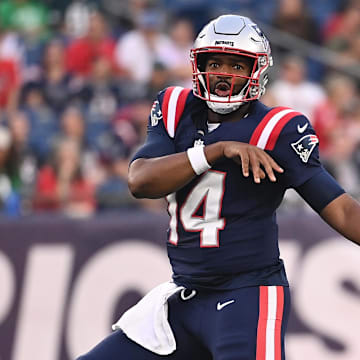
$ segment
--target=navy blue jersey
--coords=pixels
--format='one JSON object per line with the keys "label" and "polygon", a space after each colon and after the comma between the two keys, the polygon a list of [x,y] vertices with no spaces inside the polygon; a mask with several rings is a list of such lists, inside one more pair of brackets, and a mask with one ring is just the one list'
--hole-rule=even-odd
{"label": "navy blue jersey", "polygon": [[223,122],[214,130],[209,133],[207,125],[207,108],[205,102],[195,98],[189,90],[176,87],[161,92],[153,105],[149,120],[147,141],[133,158],[151,158],[185,151],[189,148],[198,145],[207,145],[222,141],[236,141],[253,144],[267,151],[286,171],[282,174],[277,174],[277,182],[273,183],[266,178],[259,184],[255,183],[252,176],[244,177],[240,166],[230,159],[222,159],[215,163],[210,170],[197,177],[177,192],[167,196],[170,224],[168,232],[168,253],[173,270],[175,281],[186,286],[233,287],[256,285],[288,285],[279,255],[278,242],[278,230],[275,212],[282,200],[286,189],[299,187],[310,179],[324,170],[319,160],[318,147],[318,140],[310,123],[305,116],[291,109],[281,107],[270,109],[258,101],[252,102],[248,116],[233,122]]}

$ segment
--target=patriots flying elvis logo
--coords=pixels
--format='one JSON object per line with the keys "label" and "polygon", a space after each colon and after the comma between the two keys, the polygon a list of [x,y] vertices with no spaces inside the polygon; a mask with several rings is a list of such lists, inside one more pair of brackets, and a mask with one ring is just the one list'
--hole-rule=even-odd
{"label": "patriots flying elvis logo", "polygon": [[153,104],[151,110],[151,126],[156,126],[158,123],[162,118],[162,112],[160,108],[160,105],[158,100],[155,100]]}
{"label": "patriots flying elvis logo", "polygon": [[303,162],[307,163],[311,154],[315,147],[319,142],[319,141],[316,135],[309,134],[311,135],[306,135],[301,138],[296,142],[295,143],[291,143],[291,146],[294,150],[300,157]]}

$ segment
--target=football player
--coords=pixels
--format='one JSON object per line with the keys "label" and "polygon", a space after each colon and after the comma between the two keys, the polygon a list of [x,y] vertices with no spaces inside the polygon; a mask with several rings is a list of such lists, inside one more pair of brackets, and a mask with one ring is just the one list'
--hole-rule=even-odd
{"label": "football player", "polygon": [[283,262],[279,257],[276,211],[287,189],[294,188],[327,223],[353,242],[360,244],[360,205],[348,195],[326,171],[319,161],[318,139],[308,119],[296,110],[284,107],[268,108],[258,100],[265,91],[269,68],[273,63],[269,41],[256,24],[248,18],[235,15],[223,15],[212,21],[201,30],[190,53],[193,70],[193,90],[173,86],[160,92],[151,110],[146,143],[135,155],[130,166],[128,182],[131,192],[138,198],[167,198],[170,218],[167,247],[173,271],[172,282],[162,284],[147,295],[134,307],[124,314],[115,327],[116,331],[81,359],[85,360],[106,359],[214,359],[285,360],[284,339],[290,306],[289,289]]}

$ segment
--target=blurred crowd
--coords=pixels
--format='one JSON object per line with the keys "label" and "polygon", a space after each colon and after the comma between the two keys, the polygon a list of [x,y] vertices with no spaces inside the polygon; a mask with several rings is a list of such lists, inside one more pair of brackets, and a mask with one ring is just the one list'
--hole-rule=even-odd
{"label": "blurred crowd", "polygon": [[71,1],[1,0],[0,5],[0,212],[7,216],[21,216],[43,212],[50,212],[82,217],[116,209],[145,207],[155,211],[164,207],[163,201],[137,201],[129,193],[126,180],[129,158],[145,139],[148,115],[157,92],[167,86],[176,85],[191,87],[191,68],[188,55],[196,33],[210,19],[223,13],[233,12],[248,15],[260,23],[326,49],[334,56],[331,65],[310,57],[305,53],[281,44],[278,40],[273,41],[275,64],[268,90],[263,99],[266,104],[290,106],[308,116],[319,136],[322,161],[328,169],[350,193],[359,197],[360,169],[360,100],[359,96],[360,74],[360,1],[283,0],[273,1],[205,1],[127,0]]}

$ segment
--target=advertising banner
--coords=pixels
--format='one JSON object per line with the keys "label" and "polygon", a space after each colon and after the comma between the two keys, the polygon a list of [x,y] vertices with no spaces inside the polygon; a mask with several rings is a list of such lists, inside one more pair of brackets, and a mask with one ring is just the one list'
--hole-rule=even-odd
{"label": "advertising banner", "polygon": [[[119,212],[115,214],[80,220],[74,220],[49,216],[0,221],[0,360],[72,360],[92,347],[111,332],[111,326],[125,310],[135,303],[153,287],[171,278],[171,271],[165,248],[168,216],[142,212]],[[360,248],[341,237],[327,226],[316,214],[300,211],[279,215],[281,256],[285,262],[291,286],[292,308],[286,344],[288,360],[360,360]]]}

